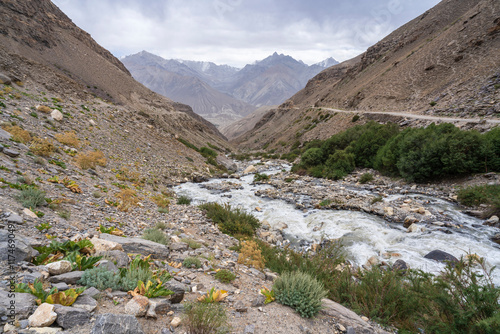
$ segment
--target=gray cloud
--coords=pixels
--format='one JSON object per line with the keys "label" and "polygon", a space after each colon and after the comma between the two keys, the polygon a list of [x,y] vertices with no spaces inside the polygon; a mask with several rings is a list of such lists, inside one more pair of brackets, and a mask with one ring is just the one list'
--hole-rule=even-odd
{"label": "gray cloud", "polygon": [[354,57],[398,27],[421,14],[437,4],[440,0],[309,0],[207,0],[53,0],[77,25],[91,34],[95,40],[118,57],[146,50],[166,58],[175,58],[212,61],[216,63],[240,66],[266,57],[275,51],[286,54],[310,64],[331,56],[342,61]]}

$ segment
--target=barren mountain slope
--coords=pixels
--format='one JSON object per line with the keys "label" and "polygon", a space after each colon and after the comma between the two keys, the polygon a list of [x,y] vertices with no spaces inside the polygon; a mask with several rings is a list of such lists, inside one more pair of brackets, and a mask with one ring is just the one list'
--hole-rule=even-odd
{"label": "barren mountain slope", "polygon": [[[143,111],[156,120],[166,131],[188,137],[194,142],[221,141],[221,136],[214,126],[192,112],[190,107],[173,102],[151,91],[133,79],[122,63],[101,47],[85,32],[80,29],[62,12],[48,0],[35,1],[21,0],[5,0],[0,3],[0,44],[3,50],[0,65],[1,70],[24,81],[31,79],[45,85],[47,90],[56,92],[61,95],[86,91],[104,99],[127,106],[133,111]],[[51,71],[62,79],[53,81],[44,80],[45,71]],[[35,67],[38,71],[26,71],[27,63],[44,65]]]}
{"label": "barren mountain slope", "polygon": [[432,114],[449,113],[460,117],[499,116],[500,109],[500,2],[495,0],[445,0],[430,10],[395,31],[355,59],[329,68],[310,80],[306,87],[278,108],[265,116],[252,131],[235,140],[244,147],[253,148],[268,143],[273,147],[280,141],[290,144],[294,142],[327,137],[354,124],[347,121],[348,115],[334,115],[334,112],[318,109],[322,107],[350,110],[396,111]]}
{"label": "barren mountain slope", "polygon": [[236,138],[245,133],[251,130],[260,120],[264,115],[272,109],[277,106],[264,106],[259,108],[250,114],[245,117],[230,124],[223,126],[219,130],[230,140]]}

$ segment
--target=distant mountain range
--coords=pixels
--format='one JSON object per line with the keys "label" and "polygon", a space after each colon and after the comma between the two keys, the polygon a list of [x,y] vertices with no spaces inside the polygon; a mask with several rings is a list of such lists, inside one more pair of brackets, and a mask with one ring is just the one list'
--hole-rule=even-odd
{"label": "distant mountain range", "polygon": [[196,113],[218,126],[225,126],[246,116],[259,107],[263,106],[280,104],[304,87],[307,81],[326,68],[338,63],[335,59],[329,58],[319,63],[310,66],[289,56],[275,53],[269,57],[240,69],[226,65],[219,65],[209,62],[168,59],[143,51],[136,54],[124,57],[122,61],[134,78],[152,90],[174,100],[190,105]]}

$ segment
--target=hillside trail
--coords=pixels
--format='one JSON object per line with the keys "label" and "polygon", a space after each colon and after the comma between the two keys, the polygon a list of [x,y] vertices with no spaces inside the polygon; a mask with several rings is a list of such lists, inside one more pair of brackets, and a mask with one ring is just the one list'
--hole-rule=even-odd
{"label": "hillside trail", "polygon": [[322,107],[322,109],[331,111],[335,112],[350,113],[375,114],[384,115],[389,115],[416,119],[429,120],[434,120],[444,122],[466,122],[479,123],[483,121],[487,123],[496,124],[500,124],[500,119],[491,119],[469,118],[455,118],[434,116],[414,114],[411,113],[399,112],[363,111],[357,110],[350,111],[331,108]]}

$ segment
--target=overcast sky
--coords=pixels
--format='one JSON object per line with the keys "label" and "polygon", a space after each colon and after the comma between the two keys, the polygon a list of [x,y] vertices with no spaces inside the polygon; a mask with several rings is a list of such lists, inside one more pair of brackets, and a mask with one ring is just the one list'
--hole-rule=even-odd
{"label": "overcast sky", "polygon": [[145,50],[168,59],[203,60],[240,67],[266,57],[275,52],[287,54],[310,65],[332,56],[341,62],[361,53],[395,29],[436,5],[440,0],[209,0],[51,0],[81,28],[90,33],[97,42],[118,57],[132,54]]}

